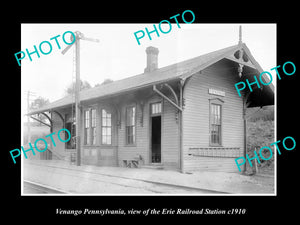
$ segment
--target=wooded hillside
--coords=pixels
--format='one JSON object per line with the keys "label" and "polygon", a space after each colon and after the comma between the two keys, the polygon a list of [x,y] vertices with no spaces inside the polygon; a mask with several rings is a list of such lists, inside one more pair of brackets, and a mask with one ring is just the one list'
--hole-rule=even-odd
{"label": "wooded hillside", "polygon": [[[250,157],[254,155],[255,148],[258,155],[260,148],[264,146],[268,146],[272,149],[273,153],[273,157],[269,160],[265,161],[261,159],[261,164],[258,164],[258,168],[263,168],[269,170],[274,170],[274,146],[270,147],[271,143],[275,142],[274,135],[275,124],[274,123],[274,106],[269,106],[262,109],[258,110],[260,108],[250,109],[253,111],[249,113],[247,123],[247,153]],[[268,158],[270,153],[266,148],[263,152],[264,158]]]}

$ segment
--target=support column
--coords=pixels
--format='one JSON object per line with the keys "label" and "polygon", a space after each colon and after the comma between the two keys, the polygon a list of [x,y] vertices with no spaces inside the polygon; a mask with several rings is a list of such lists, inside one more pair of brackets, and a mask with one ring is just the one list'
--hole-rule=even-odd
{"label": "support column", "polygon": [[182,118],[183,108],[183,88],[185,81],[186,80],[180,80],[179,87],[180,92],[179,93],[180,97],[179,101],[180,107],[182,110],[178,110],[179,128],[179,142],[180,160],[180,172],[182,173],[186,172],[184,170],[184,162],[183,145],[183,128],[182,130],[183,124]]}
{"label": "support column", "polygon": [[[247,125],[246,112],[246,108],[244,103],[243,106],[244,104],[243,108],[243,112],[244,128],[244,149],[243,156],[246,160],[247,144]],[[242,171],[242,173],[245,173],[246,171],[246,162]]]}
{"label": "support column", "polygon": [[[248,101],[249,97],[251,92],[248,92],[243,98],[243,112],[244,128],[244,149],[243,156],[246,160],[247,146],[247,121],[246,112],[247,108],[250,103]],[[242,173],[245,173],[246,171],[246,162],[245,165],[242,171]]]}

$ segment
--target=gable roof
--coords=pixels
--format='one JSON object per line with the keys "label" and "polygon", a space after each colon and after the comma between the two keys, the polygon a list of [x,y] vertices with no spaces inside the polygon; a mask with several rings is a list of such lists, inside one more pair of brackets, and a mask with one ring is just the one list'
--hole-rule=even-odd
{"label": "gable roof", "polygon": [[[242,48],[250,57],[256,65],[257,69],[262,72],[261,68],[251,55],[249,50],[245,44],[239,44],[215,51],[190,59],[177,63],[164,67],[156,69],[157,70],[151,72],[147,72],[130,77],[110,83],[96,87],[80,91],[80,101],[84,101],[99,98],[120,94],[127,91],[130,91],[146,87],[163,82],[179,79],[183,79],[187,78],[191,76],[195,73],[213,64],[223,58],[227,56],[232,54],[238,50]],[[75,96],[70,95],[53,102],[39,109],[30,112],[29,114],[34,114],[70,105],[75,102],[74,97]]]}

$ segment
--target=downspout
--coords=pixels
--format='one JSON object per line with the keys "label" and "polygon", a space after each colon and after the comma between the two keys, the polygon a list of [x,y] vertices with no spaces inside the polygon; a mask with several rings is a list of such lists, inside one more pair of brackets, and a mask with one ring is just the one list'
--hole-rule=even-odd
{"label": "downspout", "polygon": [[182,121],[183,115],[182,117],[183,109],[183,89],[185,81],[186,80],[181,79],[179,85],[180,97],[179,101],[180,107],[182,110],[178,112],[179,118],[179,142],[180,160],[180,172],[182,173],[186,172],[184,170],[184,162],[183,145],[183,119]]}

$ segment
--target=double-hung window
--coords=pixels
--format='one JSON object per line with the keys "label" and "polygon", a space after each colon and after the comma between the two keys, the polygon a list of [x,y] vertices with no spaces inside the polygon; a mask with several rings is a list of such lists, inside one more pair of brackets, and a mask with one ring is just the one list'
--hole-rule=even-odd
{"label": "double-hung window", "polygon": [[136,143],[136,108],[135,106],[131,106],[126,108],[126,122],[125,120],[126,126],[126,144],[128,145],[132,145]]}
{"label": "double-hung window", "polygon": [[212,103],[211,105],[210,103],[210,144],[213,145],[221,145],[221,106],[220,104],[216,104]]}
{"label": "double-hung window", "polygon": [[89,145],[90,143],[89,133],[90,129],[89,130],[90,126],[90,112],[91,111],[87,110],[85,112],[84,132],[84,143],[85,145]]}
{"label": "double-hung window", "polygon": [[102,144],[109,145],[113,144],[112,143],[112,114],[106,110],[104,109],[102,109]]}

